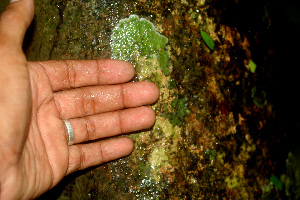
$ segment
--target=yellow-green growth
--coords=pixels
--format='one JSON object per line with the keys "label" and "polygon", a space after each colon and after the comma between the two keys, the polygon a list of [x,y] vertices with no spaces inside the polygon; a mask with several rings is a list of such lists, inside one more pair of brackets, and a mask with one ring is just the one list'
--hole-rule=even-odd
{"label": "yellow-green growth", "polygon": [[128,61],[135,65],[137,58],[142,57],[145,59],[157,59],[159,63],[159,66],[165,75],[169,75],[169,56],[166,50],[166,46],[168,39],[156,31],[154,26],[151,22],[144,18],[140,18],[136,15],[130,15],[129,18],[124,19],[120,21],[118,25],[114,29],[111,38],[112,40],[111,45],[113,58]]}

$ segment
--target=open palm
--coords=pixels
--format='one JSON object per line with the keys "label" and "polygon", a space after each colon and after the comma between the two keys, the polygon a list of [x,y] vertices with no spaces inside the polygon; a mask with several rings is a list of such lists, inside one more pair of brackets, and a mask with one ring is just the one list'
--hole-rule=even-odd
{"label": "open palm", "polygon": [[[123,61],[108,60],[74,61],[59,61],[27,62],[21,48],[25,31],[31,21],[33,13],[33,0],[20,0],[19,2],[11,3],[0,19],[0,112],[2,116],[0,123],[0,156],[1,160],[0,171],[0,199],[25,199],[34,198],[53,187],[65,176],[75,171],[96,165],[128,155],[133,150],[133,143],[130,139],[125,137],[110,139],[102,139],[121,134],[148,128],[152,126],[155,120],[154,112],[148,107],[142,106],[156,102],[159,95],[158,88],[151,82],[126,83],[134,76],[133,66]],[[73,127],[75,140],[73,145],[68,145],[68,132],[62,119],[68,119]],[[14,27],[10,27],[13,22]]]}

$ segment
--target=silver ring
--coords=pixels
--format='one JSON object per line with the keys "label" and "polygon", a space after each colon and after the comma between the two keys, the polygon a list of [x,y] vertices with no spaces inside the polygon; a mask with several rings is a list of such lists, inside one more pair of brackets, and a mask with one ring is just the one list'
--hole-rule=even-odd
{"label": "silver ring", "polygon": [[68,137],[67,135],[68,140],[68,144],[69,146],[74,144],[74,135],[72,126],[70,122],[71,121],[64,119],[66,120],[63,120],[67,129],[68,133]]}

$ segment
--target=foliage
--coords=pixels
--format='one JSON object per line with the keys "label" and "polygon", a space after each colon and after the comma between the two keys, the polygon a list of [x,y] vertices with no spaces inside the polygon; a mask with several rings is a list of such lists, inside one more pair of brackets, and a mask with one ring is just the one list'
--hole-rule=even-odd
{"label": "foliage", "polygon": [[274,184],[277,189],[282,190],[283,185],[280,179],[278,178],[276,178],[278,177],[274,175],[270,177],[270,181]]}
{"label": "foliage", "polygon": [[215,44],[211,37],[205,32],[201,30],[201,35],[204,41],[209,48],[209,49],[214,50]]}
{"label": "foliage", "polygon": [[249,63],[250,71],[253,73],[255,73],[256,67],[257,67],[255,63],[254,64],[253,60],[250,60]]}

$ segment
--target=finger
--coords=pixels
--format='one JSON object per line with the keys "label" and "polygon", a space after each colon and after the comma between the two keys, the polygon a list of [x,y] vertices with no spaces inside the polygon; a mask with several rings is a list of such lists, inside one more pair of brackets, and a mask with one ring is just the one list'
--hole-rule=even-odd
{"label": "finger", "polygon": [[112,60],[109,59],[105,60],[88,60],[80,61],[76,60],[54,61],[32,62],[30,64],[37,69],[43,69],[48,76],[50,83],[52,87],[53,91],[56,91],[74,88],[78,87],[105,84],[117,84],[127,82],[133,78],[134,74],[134,69],[132,65],[127,62],[118,60]]}
{"label": "finger", "polygon": [[123,137],[124,138],[120,138],[105,140],[93,143],[85,144],[81,144],[70,146],[69,151],[69,166],[67,171],[67,175],[76,171],[88,168],[89,167],[97,165],[113,160],[129,155],[133,149],[133,142],[131,139]]}
{"label": "finger", "polygon": [[74,134],[74,143],[80,143],[91,140],[118,135],[123,133],[127,133],[136,131],[150,128],[154,124],[155,120],[155,113],[151,108],[147,107],[138,107],[119,111],[104,113],[96,115],[88,116],[83,118],[71,119],[70,122],[73,128]]}
{"label": "finger", "polygon": [[55,102],[61,119],[66,119],[84,117],[88,115],[92,115],[110,111],[119,110],[125,108],[136,107],[144,105],[152,104],[157,100],[159,96],[159,92],[158,88],[154,83],[148,82],[138,82],[132,83],[133,82],[120,85],[112,85],[102,86],[86,87],[72,90],[62,91],[55,93],[54,96]]}
{"label": "finger", "polygon": [[14,2],[9,4],[6,9],[2,14],[0,18],[0,43],[2,47],[2,45],[6,45],[9,47],[14,49],[17,48],[20,50],[22,49],[22,45],[25,33],[31,22],[33,17],[34,11],[34,4],[33,0],[19,0],[21,1]]}

